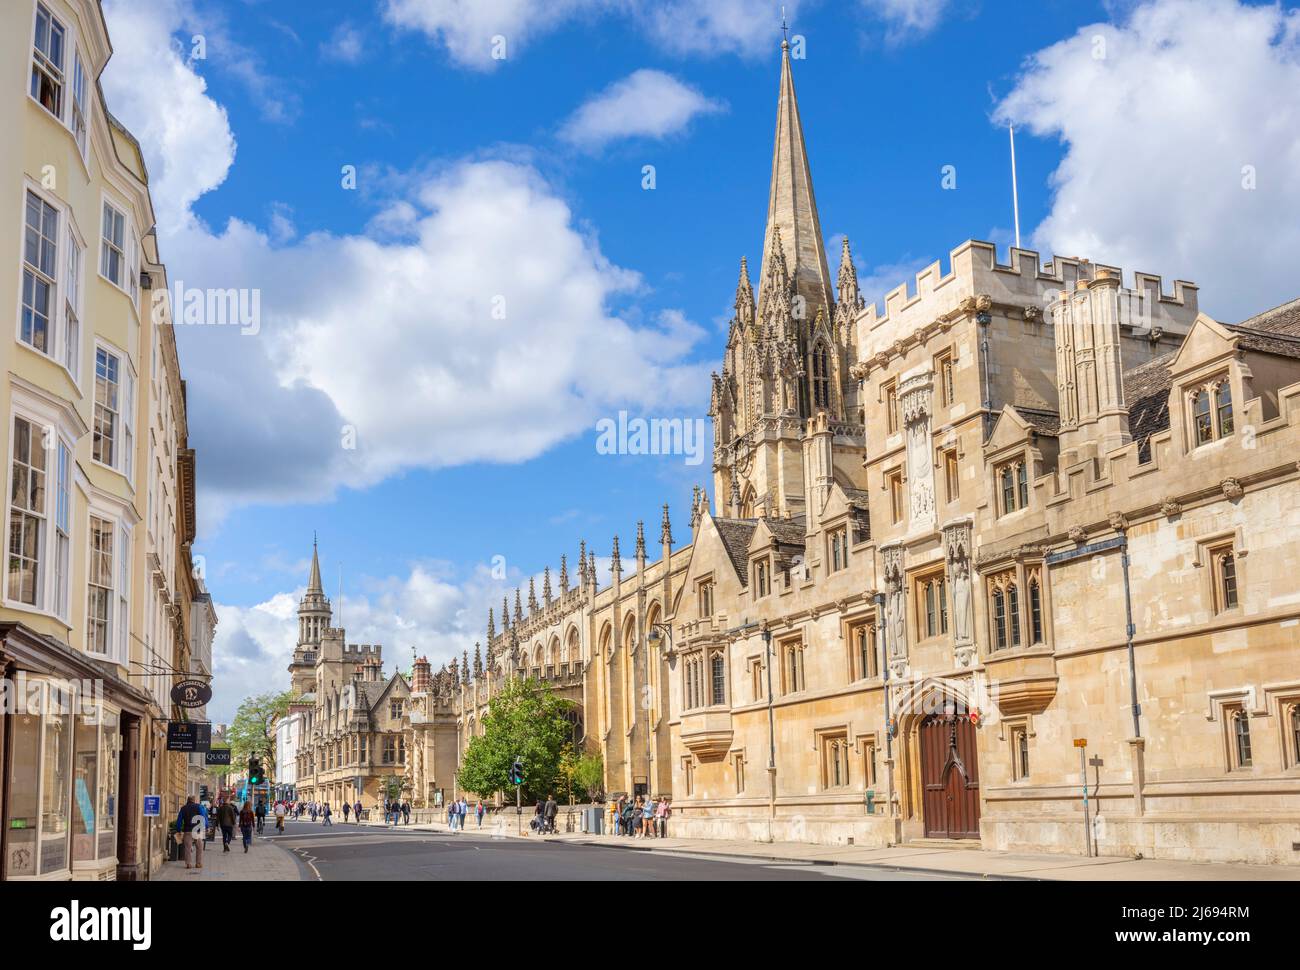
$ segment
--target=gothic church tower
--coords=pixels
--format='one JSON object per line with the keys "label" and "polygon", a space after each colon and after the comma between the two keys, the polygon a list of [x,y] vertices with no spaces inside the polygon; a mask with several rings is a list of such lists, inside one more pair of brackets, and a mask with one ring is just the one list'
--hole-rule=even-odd
{"label": "gothic church tower", "polygon": [[314,538],[312,560],[307,588],[298,608],[299,622],[299,637],[289,669],[291,676],[293,693],[298,696],[311,692],[315,686],[315,669],[322,637],[331,625],[332,613],[330,602],[323,592],[317,546]]}
{"label": "gothic church tower", "polygon": [[[852,322],[862,304],[847,239],[842,252],[838,300],[834,299],[792,74],[790,44],[784,40],[768,213],[757,301],[746,262],[743,258],[722,373],[713,375],[711,410],[715,433],[714,473],[715,513],[724,517],[803,517],[808,501],[803,442],[813,423],[830,430],[831,449],[851,461],[850,450],[864,445],[857,385],[848,374],[854,358]],[[837,464],[828,453],[826,467]]]}

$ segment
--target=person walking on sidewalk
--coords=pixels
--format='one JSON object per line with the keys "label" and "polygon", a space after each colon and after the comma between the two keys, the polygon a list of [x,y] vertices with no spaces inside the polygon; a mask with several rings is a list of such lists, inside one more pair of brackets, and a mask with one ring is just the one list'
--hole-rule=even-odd
{"label": "person walking on sidewalk", "polygon": [[558,813],[558,805],[553,794],[549,794],[545,804],[544,814],[545,820],[544,827],[544,831],[549,834],[555,834],[556,828],[556,820]]}
{"label": "person walking on sidewalk", "polygon": [[245,801],[239,816],[239,826],[241,831],[244,853],[248,852],[252,842],[256,817],[254,812],[249,802]]}
{"label": "person walking on sidewalk", "polygon": [[410,824],[410,814],[411,808],[409,802],[403,801],[401,805],[401,809],[403,817],[403,824],[408,825]]}
{"label": "person walking on sidewalk", "polygon": [[322,813],[323,815],[323,825],[328,826],[332,826],[331,815],[332,813],[328,802],[324,804]]}
{"label": "person walking on sidewalk", "polygon": [[349,803],[345,801],[343,805],[343,810],[345,825],[348,821],[351,808]]}
{"label": "person walking on sidewalk", "polygon": [[[205,830],[205,820],[202,808],[198,803],[196,796],[190,795],[178,814],[175,831],[182,834],[182,853],[187,869],[202,868],[203,848],[203,834]],[[196,862],[191,863],[191,848]]]}
{"label": "person walking on sidewalk", "polygon": [[360,824],[362,813],[362,804],[359,799],[354,806],[354,824]]}
{"label": "person walking on sidewalk", "polygon": [[481,799],[477,803],[476,811],[477,823],[479,829],[481,829],[485,812],[485,807]]}
{"label": "person walking on sidewalk", "polygon": [[234,831],[238,821],[238,812],[231,800],[222,799],[217,810],[217,821],[222,833],[223,853],[229,853]]}

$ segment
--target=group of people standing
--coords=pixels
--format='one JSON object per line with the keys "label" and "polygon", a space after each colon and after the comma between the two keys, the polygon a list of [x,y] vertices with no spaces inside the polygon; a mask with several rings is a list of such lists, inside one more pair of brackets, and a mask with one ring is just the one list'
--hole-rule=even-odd
{"label": "group of people standing", "polygon": [[466,817],[472,812],[477,817],[477,826],[481,828],[486,809],[481,799],[472,810],[466,799],[462,797],[451,801],[447,806],[448,824],[449,830],[454,832],[463,831],[466,827]]}
{"label": "group of people standing", "polygon": [[620,794],[610,802],[608,808],[610,834],[641,838],[667,837],[667,823],[672,813],[671,800],[668,796],[652,797],[638,795],[631,801],[626,794]]}
{"label": "group of people standing", "polygon": [[[409,825],[411,809],[409,802],[405,801],[390,800],[385,802],[384,808],[385,824],[391,823],[395,826],[399,824],[405,824]],[[360,809],[358,804],[358,814]]]}

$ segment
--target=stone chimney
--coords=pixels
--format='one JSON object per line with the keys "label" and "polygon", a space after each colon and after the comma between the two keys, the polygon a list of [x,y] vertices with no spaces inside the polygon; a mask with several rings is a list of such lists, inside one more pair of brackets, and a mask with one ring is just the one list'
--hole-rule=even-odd
{"label": "stone chimney", "polygon": [[432,685],[432,671],[431,664],[427,657],[421,657],[414,663],[412,689],[413,693],[430,693]]}

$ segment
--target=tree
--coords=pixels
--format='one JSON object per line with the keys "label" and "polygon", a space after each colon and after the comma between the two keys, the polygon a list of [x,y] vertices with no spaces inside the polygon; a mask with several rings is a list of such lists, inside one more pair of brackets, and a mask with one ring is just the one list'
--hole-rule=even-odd
{"label": "tree", "polygon": [[598,751],[581,754],[574,762],[572,777],[574,786],[582,790],[587,800],[601,800],[604,796],[604,768],[602,755]]}
{"label": "tree", "polygon": [[247,698],[241,703],[226,734],[232,751],[232,768],[238,771],[251,756],[263,759],[263,769],[268,771],[274,769],[275,740],[273,726],[275,720],[285,715],[293,698],[291,690],[280,693],[268,693]]}
{"label": "tree", "polygon": [[523,794],[530,801],[553,792],[563,777],[560,770],[561,759],[572,734],[570,715],[574,707],[572,703],[555,696],[550,688],[534,679],[509,681],[501,692],[492,699],[483,721],[483,734],[470,739],[458,776],[460,787],[484,798],[509,788],[508,777],[514,758],[522,759],[524,772]]}

